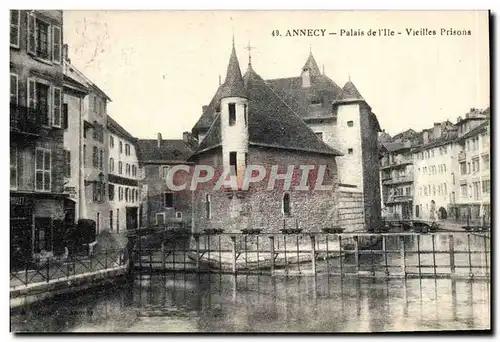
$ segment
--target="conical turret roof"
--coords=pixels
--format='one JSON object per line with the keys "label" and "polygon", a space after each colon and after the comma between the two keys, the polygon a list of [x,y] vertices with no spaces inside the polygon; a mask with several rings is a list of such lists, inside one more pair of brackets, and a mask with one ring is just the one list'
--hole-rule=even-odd
{"label": "conical turret roof", "polygon": [[247,96],[238,60],[236,54],[234,43],[234,40],[233,43],[232,50],[227,70],[225,82],[222,86],[221,98],[230,97],[240,97],[247,98]]}
{"label": "conical turret roof", "polygon": [[358,90],[353,83],[349,80],[343,87],[341,92],[337,100],[338,101],[364,101],[364,99]]}
{"label": "conical turret roof", "polygon": [[321,74],[320,70],[316,62],[312,53],[311,51],[309,55],[309,56],[302,70],[307,69],[310,71],[310,75],[313,76],[320,76]]}

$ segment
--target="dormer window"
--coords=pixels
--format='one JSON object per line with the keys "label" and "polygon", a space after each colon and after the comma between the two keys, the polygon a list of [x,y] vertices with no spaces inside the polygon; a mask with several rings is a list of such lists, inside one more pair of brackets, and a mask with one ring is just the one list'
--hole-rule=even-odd
{"label": "dormer window", "polygon": [[228,104],[229,116],[229,126],[234,126],[236,122],[236,107],[235,103],[230,103]]}

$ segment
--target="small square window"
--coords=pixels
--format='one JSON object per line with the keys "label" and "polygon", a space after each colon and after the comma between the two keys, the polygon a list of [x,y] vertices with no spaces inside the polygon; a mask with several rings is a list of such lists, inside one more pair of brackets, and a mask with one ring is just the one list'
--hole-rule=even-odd
{"label": "small square window", "polygon": [[353,127],[353,121],[347,121],[347,126],[349,127]]}
{"label": "small square window", "polygon": [[178,219],[182,219],[182,212],[176,212],[176,218]]}
{"label": "small square window", "polygon": [[321,132],[317,132],[315,133],[317,137],[321,140],[323,140],[323,133]]}
{"label": "small square window", "polygon": [[353,154],[353,148],[349,148],[348,150],[348,154],[351,155]]}

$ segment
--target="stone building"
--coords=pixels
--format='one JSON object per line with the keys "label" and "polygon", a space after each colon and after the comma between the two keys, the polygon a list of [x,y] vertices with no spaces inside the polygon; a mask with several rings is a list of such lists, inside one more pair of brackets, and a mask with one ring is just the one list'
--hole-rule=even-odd
{"label": "stone building", "polygon": [[457,132],[456,127],[449,121],[435,122],[432,128],[423,130],[421,144],[412,149],[414,176],[414,217],[429,220],[445,219],[448,215],[448,205],[454,201],[452,188],[454,183],[453,173],[456,168],[454,156],[456,155],[454,140],[457,138]]}
{"label": "stone building", "polygon": [[193,147],[197,144],[193,140],[188,132],[184,132],[183,139],[162,139],[161,133],[158,133],[157,139],[138,139],[138,152],[141,178],[140,185],[141,189],[140,208],[140,227],[160,227],[167,226],[172,227],[177,226],[190,227],[192,218],[191,207],[192,197],[188,187],[185,191],[172,191],[167,188],[166,178],[170,168],[176,165],[190,165],[187,160],[193,152]]}
{"label": "stone building", "polygon": [[117,233],[124,232],[127,230],[139,228],[139,214],[140,194],[139,181],[140,177],[138,156],[137,153],[137,139],[135,138],[116,121],[109,114],[107,117],[107,148],[109,157],[107,161],[108,177],[107,198],[110,212],[104,213],[106,215],[105,222],[110,231]]}
{"label": "stone building", "polygon": [[[350,229],[372,229],[378,225],[380,214],[379,154],[377,140],[377,136],[380,129],[378,121],[370,107],[350,80],[341,88],[327,76],[321,73],[311,52],[299,76],[266,80],[259,79],[266,91],[273,94],[294,118],[298,117],[302,122],[300,126],[306,126],[315,133],[316,137],[337,152],[336,165],[336,181],[338,185],[339,211],[335,222]],[[210,103],[203,107],[203,114],[192,129],[193,134],[203,145],[210,128],[218,117],[223,95],[224,85],[220,85]],[[245,85],[255,72],[251,67],[251,57],[245,80]],[[282,130],[284,123],[277,123],[273,128]],[[301,141],[302,148],[307,149],[307,141]],[[282,134],[290,134],[290,138],[296,133],[291,130]],[[243,146],[239,154],[248,153]],[[241,141],[241,146],[245,145],[247,141]],[[246,105],[243,100],[240,105]],[[237,161],[243,160],[237,156]],[[244,135],[242,130],[239,135]]]}
{"label": "stone building", "polygon": [[[276,91],[254,71],[250,60],[246,74],[242,76],[233,44],[225,81],[219,88],[192,132],[202,140],[189,160],[196,165],[208,165],[215,169],[215,175],[210,181],[200,184],[193,193],[193,230],[198,231],[209,228],[224,229],[228,231],[239,231],[246,228],[259,228],[265,232],[276,231],[282,227],[293,228],[298,226],[306,231],[315,231],[338,224],[338,176],[336,160],[342,153],[330,146],[311,130],[304,121]],[[326,166],[323,184],[331,185],[329,190],[314,190],[316,178],[313,171],[309,174],[307,191],[296,189],[302,175],[299,169],[301,165]],[[262,181],[250,184],[247,190],[243,187],[242,179],[247,165],[262,165],[266,171]],[[278,166],[278,174],[288,173],[291,166],[295,167],[289,186],[282,180],[276,180],[275,185],[268,188],[273,164]],[[219,190],[216,185],[221,176],[236,185],[237,189],[226,184]]]}
{"label": "stone building", "polygon": [[412,146],[410,141],[392,142],[384,144],[386,151],[385,155],[381,160],[380,168],[382,188],[382,198],[384,207],[383,216],[387,219],[409,219],[413,218],[413,206],[412,208],[414,190],[413,185],[413,157],[410,151]]}
{"label": "stone building", "polygon": [[[427,220],[450,219],[457,219],[465,222],[467,218],[477,220],[484,218],[489,221],[490,213],[490,166],[489,109],[482,111],[473,108],[464,118],[458,117],[456,125],[449,121],[434,123],[433,127],[417,133],[411,129],[391,137],[391,142],[383,144],[387,150],[381,162],[382,196],[387,207],[387,216],[395,215],[399,218],[414,218]],[[411,202],[414,208],[408,207]],[[395,194],[391,198],[391,191]],[[401,201],[408,204],[399,204]]]}
{"label": "stone building", "polygon": [[468,216],[470,220],[478,220],[483,218],[487,221],[490,221],[491,211],[490,149],[490,128],[489,109],[482,111],[473,108],[464,118],[459,118],[457,123],[458,129],[458,137],[456,141],[458,152],[457,158],[458,166],[456,170],[454,191],[456,199],[451,207],[452,213],[452,217],[466,221]]}
{"label": "stone building", "polygon": [[66,212],[74,210],[74,205],[63,192],[65,157],[63,142],[63,93],[64,81],[62,63],[63,19],[62,10],[10,10],[10,186],[11,266],[14,267],[42,253],[51,253],[62,246],[63,230]]}
{"label": "stone building", "polygon": [[109,205],[106,191],[108,180],[107,116],[107,104],[110,99],[103,91],[72,64],[68,56],[68,47],[63,45],[63,67],[65,78],[68,84],[81,85],[87,90],[83,98],[75,97],[74,91],[67,91],[64,96],[64,104],[67,109],[68,127],[65,131],[64,138],[65,151],[71,171],[66,178],[66,190],[71,197],[76,199],[77,205],[75,219],[91,219],[95,221],[97,232],[106,231],[110,229],[107,217],[109,210]]}

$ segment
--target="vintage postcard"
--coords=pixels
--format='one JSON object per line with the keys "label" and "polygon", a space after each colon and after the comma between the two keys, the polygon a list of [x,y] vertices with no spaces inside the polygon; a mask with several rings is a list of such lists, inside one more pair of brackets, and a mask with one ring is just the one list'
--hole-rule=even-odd
{"label": "vintage postcard", "polygon": [[491,332],[490,295],[491,266],[490,13],[486,11],[213,11],[11,10],[10,17],[10,328],[12,332],[202,332],[326,332],[345,333],[443,331]]}

